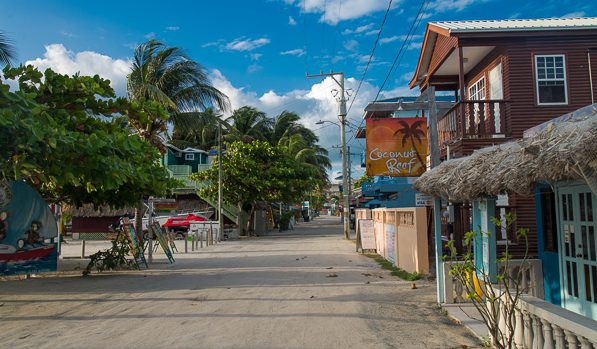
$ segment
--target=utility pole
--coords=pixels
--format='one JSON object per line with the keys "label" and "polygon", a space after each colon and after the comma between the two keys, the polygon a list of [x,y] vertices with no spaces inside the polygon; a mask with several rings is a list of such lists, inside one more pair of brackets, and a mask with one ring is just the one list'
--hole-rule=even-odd
{"label": "utility pole", "polygon": [[218,216],[218,234],[220,242],[223,239],[224,221],[222,214],[223,190],[222,164],[223,159],[222,148],[222,123],[221,116],[218,116],[218,200],[217,204]]}
{"label": "utility pole", "polygon": [[349,194],[347,194],[348,187],[347,168],[347,157],[345,133],[346,119],[346,102],[344,84],[344,73],[330,71],[330,73],[326,73],[320,72],[320,74],[312,75],[307,74],[306,78],[327,77],[331,77],[336,83],[340,89],[339,95],[337,99],[338,103],[338,115],[340,123],[341,133],[342,157],[343,192],[342,193],[344,205],[343,212],[343,226],[345,238],[350,240],[349,217]]}

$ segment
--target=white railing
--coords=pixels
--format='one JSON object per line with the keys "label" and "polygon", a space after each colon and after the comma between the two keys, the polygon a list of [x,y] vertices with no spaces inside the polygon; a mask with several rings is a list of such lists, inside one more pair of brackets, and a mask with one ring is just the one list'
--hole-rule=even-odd
{"label": "white railing", "polygon": [[[513,339],[515,349],[597,349],[597,322],[587,317],[575,313],[532,296],[523,295],[520,299],[515,311],[513,324],[514,334]],[[500,321],[500,329],[504,334],[508,331],[505,321]]]}
{"label": "white railing", "polygon": [[[508,260],[507,265],[510,276],[517,279],[520,278],[520,289],[527,290],[527,294],[543,299],[543,282],[542,265],[541,260],[535,259],[528,259],[526,260]],[[451,276],[450,272],[452,265],[464,263],[462,262],[443,262],[444,282],[444,302],[448,304],[457,303],[462,303],[471,302],[466,293],[466,287],[462,283]],[[506,267],[506,262],[498,263],[498,270],[501,275]],[[471,278],[470,283],[474,282]]]}

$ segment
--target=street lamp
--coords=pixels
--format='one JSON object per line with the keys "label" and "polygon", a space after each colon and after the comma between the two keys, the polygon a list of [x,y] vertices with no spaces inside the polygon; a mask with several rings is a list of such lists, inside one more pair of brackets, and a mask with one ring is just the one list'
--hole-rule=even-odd
{"label": "street lamp", "polygon": [[345,132],[346,116],[341,107],[340,117],[341,115],[341,120],[340,124],[332,121],[325,120],[321,120],[315,123],[319,125],[326,123],[330,123],[335,125],[340,128],[341,136],[341,144],[342,152],[341,150],[342,160],[342,169],[343,185],[342,196],[344,205],[342,213],[343,221],[344,234],[346,239],[350,240],[350,227],[349,229],[350,210],[349,197],[350,193],[347,193],[348,189],[347,166],[347,156],[346,145]]}

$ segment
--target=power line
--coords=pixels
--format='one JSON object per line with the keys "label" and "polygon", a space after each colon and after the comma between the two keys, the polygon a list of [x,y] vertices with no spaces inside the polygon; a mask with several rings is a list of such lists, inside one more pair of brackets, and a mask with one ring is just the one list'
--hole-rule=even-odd
{"label": "power line", "polygon": [[398,61],[403,55],[404,50],[407,45],[407,42],[410,42],[412,35],[414,35],[415,27],[416,23],[420,23],[419,18],[420,17],[422,18],[425,11],[430,0],[423,0],[419,9],[407,34],[407,36],[403,42],[401,47],[397,54],[387,75],[379,89],[375,98],[374,103],[378,99],[380,94],[384,88],[396,65]]}
{"label": "power line", "polygon": [[380,39],[382,31],[386,22],[393,0],[390,0],[379,30],[375,41],[370,55],[364,71],[359,82],[357,89],[348,109],[347,114],[348,115],[354,103],[359,92],[365,77],[368,71],[369,66],[372,61],[375,51]]}
{"label": "power line", "polygon": [[[387,75],[379,89],[373,102],[375,102],[378,100],[379,96],[392,73],[393,72],[397,62],[403,57],[405,47],[410,44],[411,40],[422,19],[427,7],[429,3],[429,0],[422,0],[421,4],[417,13],[412,22],[408,32],[389,70]],[[354,133],[353,133],[347,143],[350,143],[354,138]],[[360,123],[358,127],[359,128],[361,127],[364,121],[364,117]]]}

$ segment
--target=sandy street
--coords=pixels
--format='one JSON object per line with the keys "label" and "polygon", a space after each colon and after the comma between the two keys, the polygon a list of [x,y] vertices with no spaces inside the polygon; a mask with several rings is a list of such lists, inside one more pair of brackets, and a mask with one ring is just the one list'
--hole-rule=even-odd
{"label": "sandy street", "polygon": [[253,348],[257,349],[322,348],[460,348],[480,345],[463,327],[453,324],[434,305],[435,289],[433,282],[417,281],[418,289],[411,289],[411,284],[390,275],[369,258],[354,253],[354,243],[344,241],[337,218],[321,217],[310,223],[301,223],[293,232],[239,241],[229,241],[184,255],[175,253],[176,264],[166,264],[163,253],[148,270],[117,273],[94,274],[90,277],[72,276],[0,282],[0,348]]}

